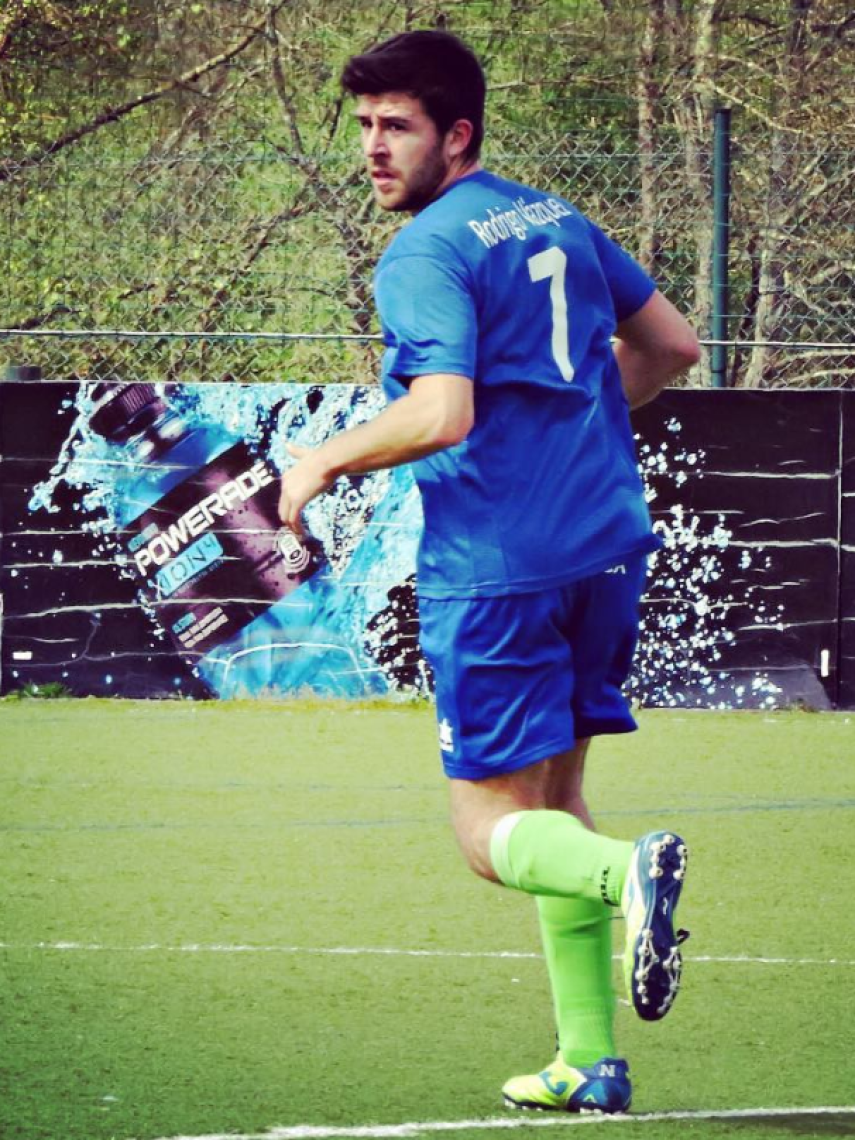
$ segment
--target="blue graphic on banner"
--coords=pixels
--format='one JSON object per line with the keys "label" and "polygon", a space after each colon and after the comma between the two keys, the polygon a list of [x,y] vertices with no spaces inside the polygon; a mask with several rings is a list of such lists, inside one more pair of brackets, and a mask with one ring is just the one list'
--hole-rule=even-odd
{"label": "blue graphic on banner", "polygon": [[[234,697],[304,692],[349,697],[385,693],[399,685],[388,641],[377,655],[372,651],[371,622],[390,605],[390,594],[412,578],[422,515],[417,491],[407,468],[339,480],[329,494],[307,506],[304,518],[314,542],[310,572],[294,573],[300,549],[283,558],[277,507],[279,475],[290,462],[286,442],[315,446],[335,431],[370,418],[384,405],[381,390],[339,386],[271,385],[247,386],[84,385],[75,399],[76,420],[49,478],[33,489],[30,511],[56,511],[59,487],[73,487],[84,526],[121,575],[133,581],[161,640],[169,640],[213,696]],[[425,689],[424,667],[411,679]],[[411,637],[405,651],[412,657]]]}

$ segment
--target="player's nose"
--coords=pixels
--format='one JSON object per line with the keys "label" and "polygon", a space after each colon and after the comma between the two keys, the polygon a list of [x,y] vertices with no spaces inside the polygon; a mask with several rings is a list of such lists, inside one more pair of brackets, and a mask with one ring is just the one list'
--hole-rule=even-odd
{"label": "player's nose", "polygon": [[366,132],[363,139],[363,145],[366,156],[371,158],[389,153],[388,151],[383,133],[378,125],[372,125]]}

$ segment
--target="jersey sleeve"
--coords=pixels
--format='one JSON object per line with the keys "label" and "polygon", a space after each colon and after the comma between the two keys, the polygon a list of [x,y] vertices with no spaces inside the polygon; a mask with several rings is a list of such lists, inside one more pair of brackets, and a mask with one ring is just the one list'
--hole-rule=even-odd
{"label": "jersey sleeve", "polygon": [[656,289],[655,283],[633,258],[593,223],[588,220],[599,259],[613,300],[616,319],[618,323],[634,315],[647,301]]}
{"label": "jersey sleeve", "polygon": [[430,256],[410,255],[394,258],[380,268],[375,281],[375,294],[387,347],[384,371],[398,378],[408,378],[433,373],[450,373],[474,378],[477,352],[477,325],[474,298],[461,270],[451,263]]}

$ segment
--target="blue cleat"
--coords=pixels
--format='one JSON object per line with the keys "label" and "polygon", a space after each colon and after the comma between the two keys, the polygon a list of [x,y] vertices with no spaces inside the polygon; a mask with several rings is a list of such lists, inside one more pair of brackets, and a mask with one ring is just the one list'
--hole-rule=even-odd
{"label": "blue cleat", "polygon": [[688,850],[681,837],[668,832],[661,831],[648,834],[636,842],[622,896],[621,904],[626,923],[626,944],[624,956],[624,973],[627,992],[632,1005],[642,1020],[658,1021],[667,1014],[679,990],[682,966],[682,956],[679,948],[688,936],[688,932],[674,928],[675,911],[685,878]]}
{"label": "blue cleat", "polygon": [[587,1112],[614,1114],[628,1111],[631,1101],[631,1085],[626,1061],[615,1058],[604,1058],[587,1068],[575,1068],[565,1064],[559,1052],[551,1065],[539,1073],[511,1078],[503,1087],[504,1102],[507,1107],[580,1113]]}

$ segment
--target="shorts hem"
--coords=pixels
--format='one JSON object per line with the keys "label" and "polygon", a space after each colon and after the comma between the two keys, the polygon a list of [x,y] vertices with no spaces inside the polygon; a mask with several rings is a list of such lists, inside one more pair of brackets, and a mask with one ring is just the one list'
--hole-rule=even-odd
{"label": "shorts hem", "polygon": [[578,741],[601,735],[612,735],[629,733],[637,730],[638,726],[633,717],[591,720],[577,724],[576,737],[544,745],[522,757],[515,757],[503,763],[491,764],[471,764],[443,762],[444,773],[449,778],[479,781],[493,776],[507,774],[530,767],[562,752],[571,750]]}
{"label": "shorts hem", "polygon": [[612,735],[632,732],[637,730],[638,726],[634,718],[628,715],[627,717],[618,719],[602,719],[577,722],[577,740],[602,735]]}
{"label": "shorts hem", "polygon": [[572,749],[575,745],[575,739],[571,737],[552,743],[543,745],[521,757],[516,756],[504,762],[476,764],[457,763],[442,761],[446,777],[478,781],[498,775],[508,774],[534,765],[560,753]]}

